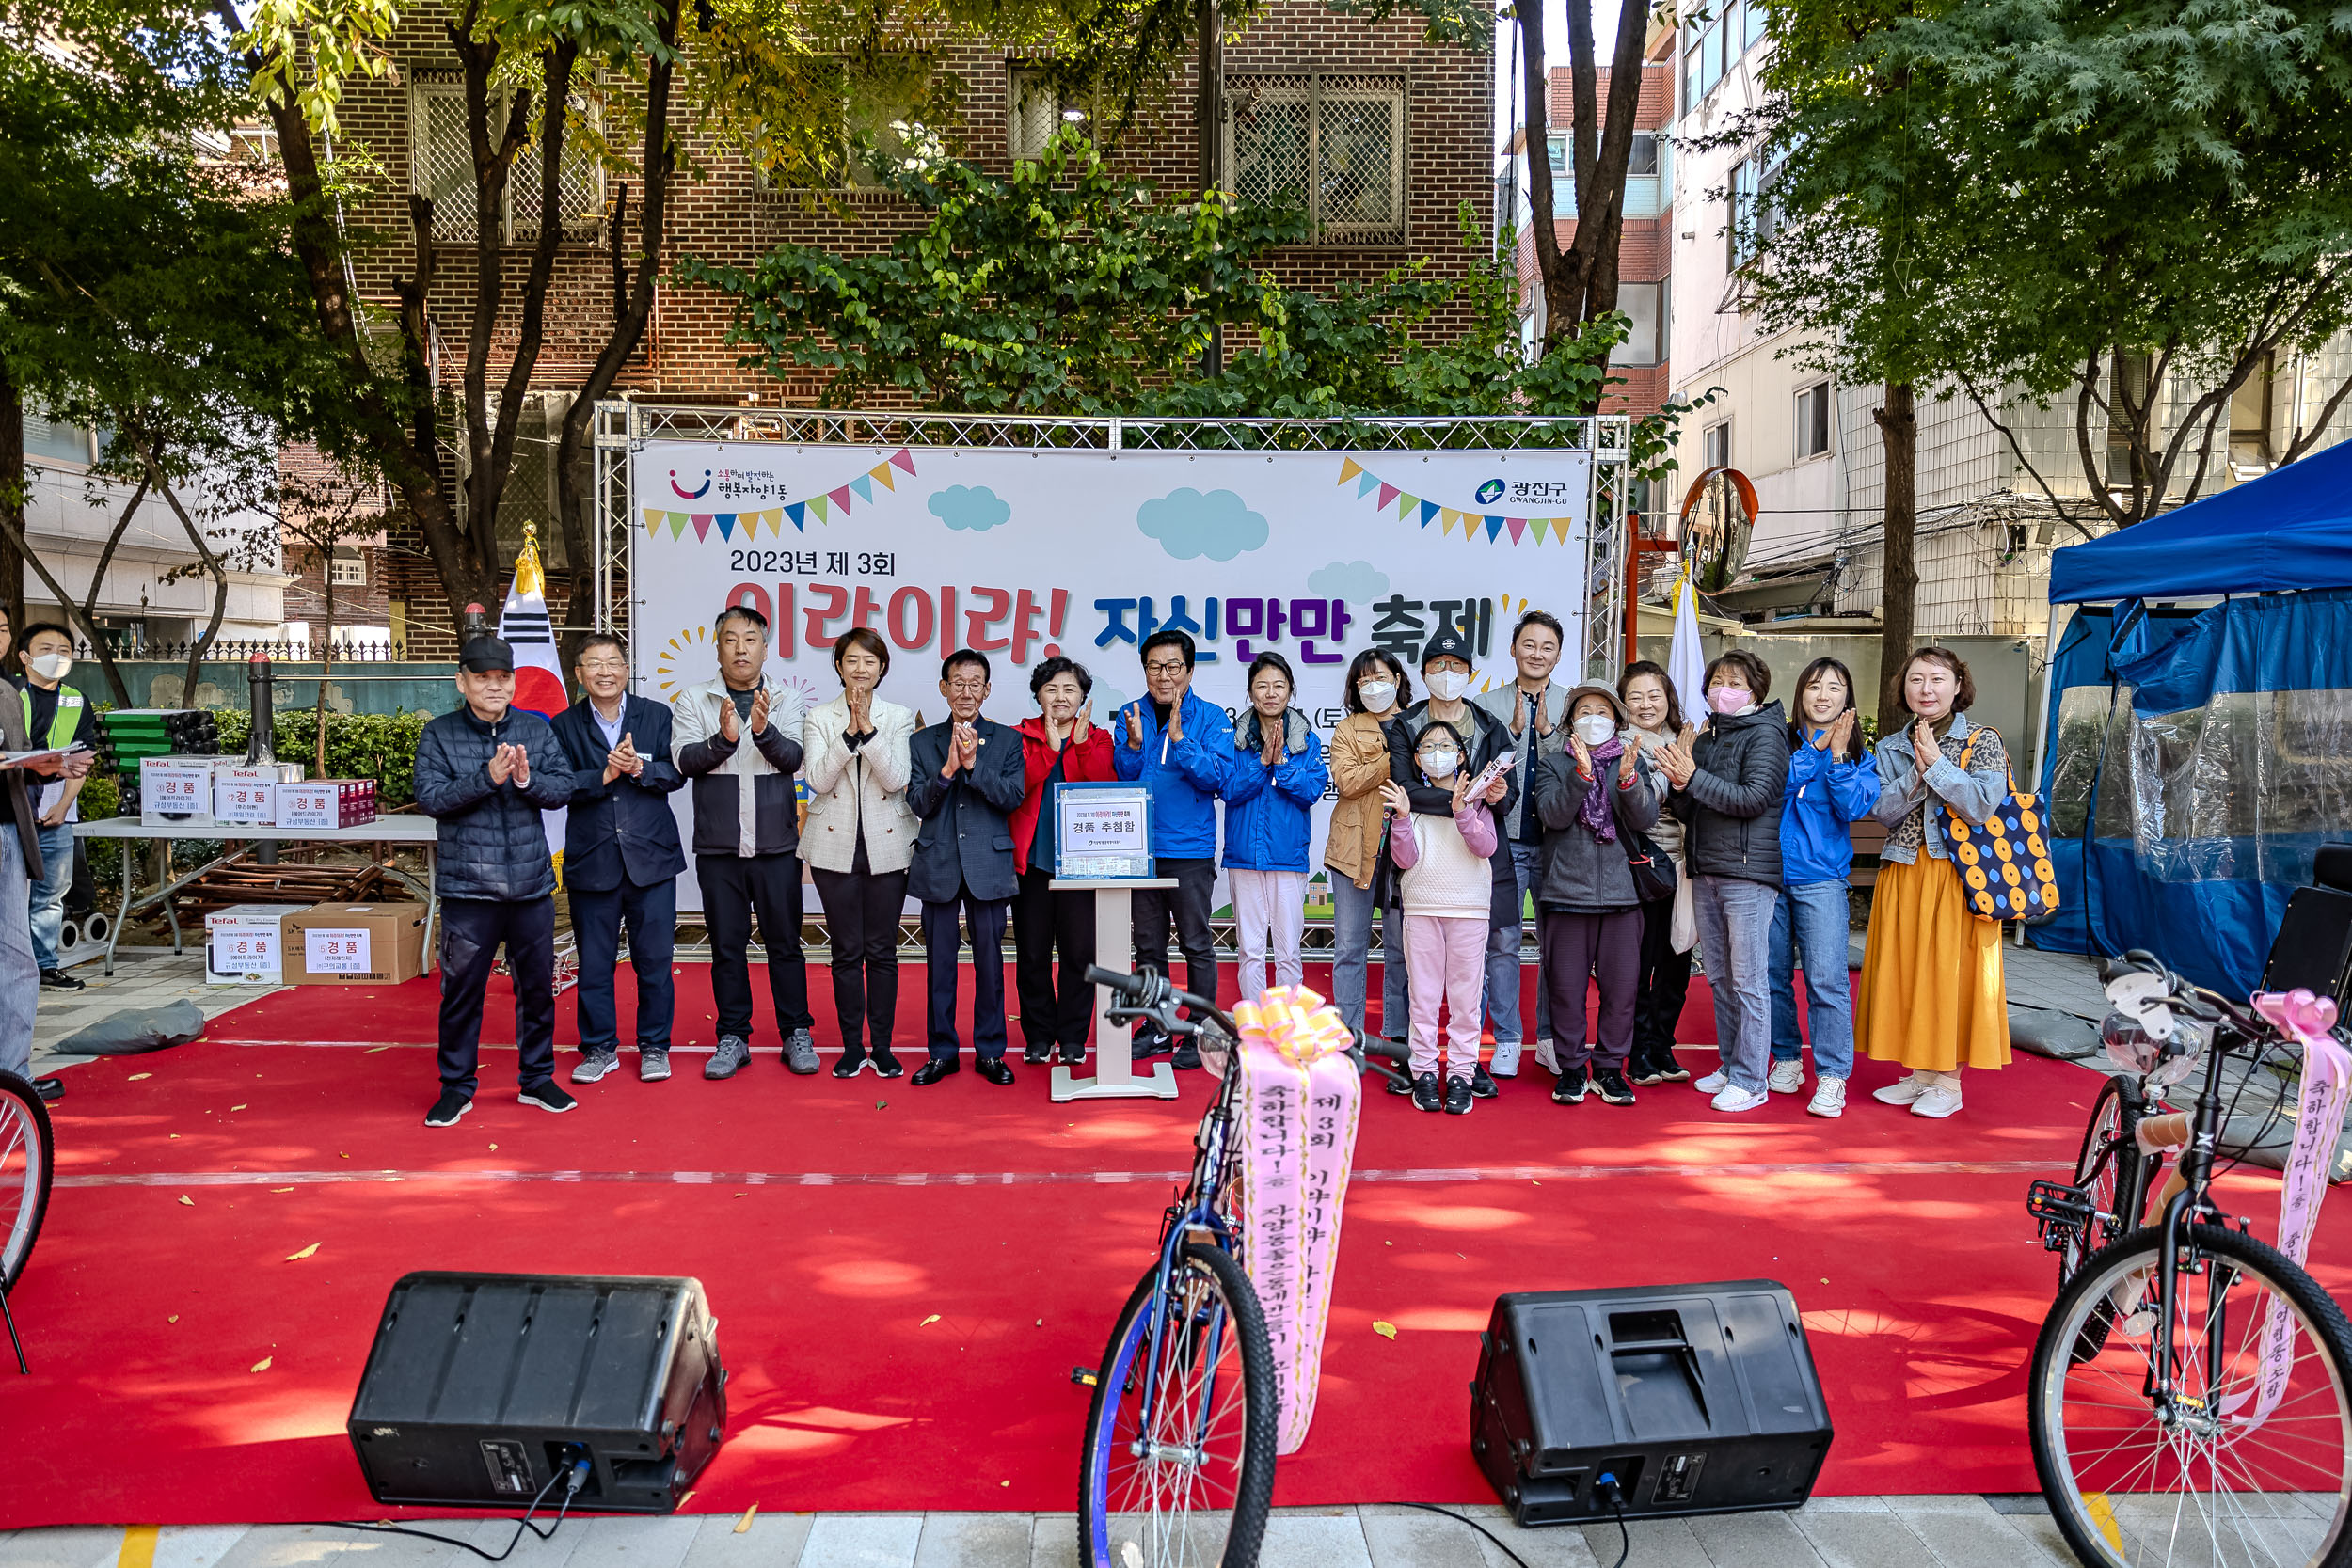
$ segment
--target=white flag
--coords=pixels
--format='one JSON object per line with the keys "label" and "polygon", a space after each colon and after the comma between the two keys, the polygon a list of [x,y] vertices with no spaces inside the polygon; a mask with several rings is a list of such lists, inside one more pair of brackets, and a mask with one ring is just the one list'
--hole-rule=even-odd
{"label": "white flag", "polygon": [[1697,723],[1708,712],[1703,687],[1706,663],[1695,609],[1695,591],[1686,573],[1676,585],[1676,608],[1668,666],[1669,678],[1687,722]]}
{"label": "white flag", "polygon": [[[544,593],[544,576],[535,540],[535,526],[525,524],[525,542],[516,559],[513,582],[503,603],[499,635],[513,650],[516,682],[513,707],[551,720],[569,705]],[[557,809],[543,814],[551,854],[560,857],[564,849],[567,811]]]}

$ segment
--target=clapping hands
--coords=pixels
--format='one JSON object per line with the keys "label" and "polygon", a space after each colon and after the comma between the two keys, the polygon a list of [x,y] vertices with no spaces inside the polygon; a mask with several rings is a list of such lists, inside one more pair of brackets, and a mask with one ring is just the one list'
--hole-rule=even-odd
{"label": "clapping hands", "polygon": [[502,785],[511,782],[518,787],[527,787],[530,781],[530,763],[527,749],[520,745],[501,744],[496,748],[487,765],[488,775],[494,785]]}

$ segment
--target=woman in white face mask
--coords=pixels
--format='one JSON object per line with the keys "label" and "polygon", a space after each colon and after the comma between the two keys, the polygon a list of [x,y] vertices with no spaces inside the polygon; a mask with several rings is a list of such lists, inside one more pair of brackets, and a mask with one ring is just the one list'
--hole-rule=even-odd
{"label": "woman in white face mask", "polygon": [[1402,1042],[1409,1029],[1402,915],[1393,886],[1393,870],[1381,852],[1385,834],[1381,788],[1391,778],[1388,726],[1413,699],[1412,685],[1400,660],[1376,647],[1359,654],[1346,671],[1343,698],[1346,714],[1332,731],[1327,750],[1329,771],[1337,792],[1323,860],[1334,906],[1333,1002],[1349,1028],[1366,1030],[1370,935],[1375,908],[1383,911],[1383,1004],[1376,1034]]}

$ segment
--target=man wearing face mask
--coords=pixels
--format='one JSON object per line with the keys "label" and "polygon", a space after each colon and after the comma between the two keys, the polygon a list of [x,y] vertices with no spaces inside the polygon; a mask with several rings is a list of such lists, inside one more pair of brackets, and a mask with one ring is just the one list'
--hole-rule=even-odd
{"label": "man wearing face mask", "polygon": [[63,774],[52,779],[30,778],[26,781],[39,829],[44,874],[32,885],[30,913],[32,946],[43,990],[80,991],[86,985],[61,969],[59,949],[66,897],[73,879],[77,798],[94,758],[97,735],[95,714],[81,693],[61,685],[73,664],[72,633],[60,624],[42,622],[27,626],[18,655],[24,673],[22,698],[26,735],[32,745],[42,749],[80,746],[92,749],[70,759]]}
{"label": "man wearing face mask", "polygon": [[[1459,630],[1447,626],[1431,638],[1422,650],[1422,669],[1429,698],[1405,711],[1400,721],[1390,725],[1391,780],[1404,789],[1414,814],[1453,816],[1452,781],[1456,776],[1476,776],[1493,760],[1514,747],[1506,723],[1467,699],[1472,667],[1471,648]],[[1520,893],[1508,834],[1498,832],[1490,862],[1492,880],[1488,954],[1490,978],[1505,950],[1516,985],[1519,953]],[[1484,797],[1496,822],[1511,822],[1518,793],[1508,771],[1494,781]],[[1414,741],[1433,721],[1451,727],[1462,744],[1450,759],[1440,751],[1434,759],[1425,739],[1421,743],[1417,764]],[[1488,1099],[1497,1092],[1493,1077],[1482,1063],[1471,1075],[1472,1094]],[[1454,772],[1424,784],[1422,772],[1434,762],[1440,768],[1450,763]],[[1413,913],[1408,898],[1404,912]]]}
{"label": "man wearing face mask", "polygon": [[[1498,824],[1507,845],[1522,900],[1543,879],[1545,829],[1534,812],[1533,780],[1542,758],[1566,748],[1566,693],[1549,679],[1561,657],[1564,635],[1559,620],[1541,610],[1531,610],[1520,617],[1510,643],[1518,675],[1513,683],[1480,694],[1473,703],[1509,726],[1516,755],[1511,774],[1518,801],[1508,819]],[[1499,927],[1490,952],[1486,983],[1486,1009],[1494,1026],[1493,1076],[1516,1077],[1521,1044],[1519,951],[1516,942],[1502,950],[1509,935]],[[1535,1020],[1536,1059],[1547,1070],[1556,1072],[1548,988],[1539,972]]]}

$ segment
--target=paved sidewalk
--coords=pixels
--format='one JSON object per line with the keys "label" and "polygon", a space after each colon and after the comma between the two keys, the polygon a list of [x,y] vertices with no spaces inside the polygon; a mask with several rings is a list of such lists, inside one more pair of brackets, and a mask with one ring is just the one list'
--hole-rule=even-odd
{"label": "paved sidewalk", "polygon": [[[1066,1513],[761,1513],[738,1534],[739,1516],[569,1520],[550,1543],[526,1539],[508,1560],[518,1568],[1077,1568],[1074,1516]],[[2039,1497],[1957,1497],[1819,1498],[1800,1511],[1633,1523],[1629,1568],[2061,1568],[2073,1562]],[[159,1532],[79,1528],[0,1534],[0,1568],[453,1568],[480,1560],[461,1550],[412,1539],[318,1526],[166,1528]],[[1509,1568],[1510,1560],[1466,1525],[1416,1510],[1369,1504],[1365,1507],[1277,1511],[1260,1559],[1269,1568]],[[1495,1506],[1457,1509],[1500,1537],[1532,1568],[1611,1568],[1622,1547],[1616,1526],[1518,1530]],[[514,1531],[511,1522],[432,1521],[420,1526],[499,1550]]]}

